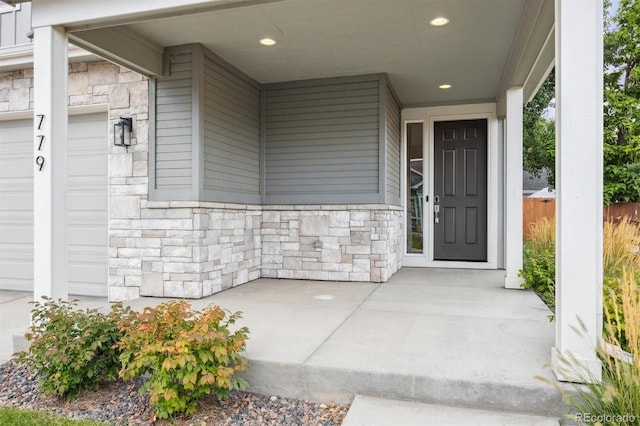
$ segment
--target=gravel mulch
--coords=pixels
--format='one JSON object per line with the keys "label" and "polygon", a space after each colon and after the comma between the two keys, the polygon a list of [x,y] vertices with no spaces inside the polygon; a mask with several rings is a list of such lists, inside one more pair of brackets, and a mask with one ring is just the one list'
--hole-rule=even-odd
{"label": "gravel mulch", "polygon": [[0,365],[0,406],[9,406],[37,410],[44,410],[72,418],[90,419],[116,425],[156,425],[161,426],[176,425],[180,426],[237,425],[261,426],[265,425],[313,425],[332,426],[341,424],[349,408],[348,405],[325,404],[273,396],[265,396],[247,392],[232,392],[227,400],[219,400],[214,397],[202,398],[197,413],[187,416],[177,416],[165,421],[155,419],[147,395],[141,395],[138,391],[142,384],[142,378],[126,382],[105,383],[99,390],[83,392],[76,401],[68,402],[61,398],[45,396],[38,392],[36,375],[25,367],[11,361]]}

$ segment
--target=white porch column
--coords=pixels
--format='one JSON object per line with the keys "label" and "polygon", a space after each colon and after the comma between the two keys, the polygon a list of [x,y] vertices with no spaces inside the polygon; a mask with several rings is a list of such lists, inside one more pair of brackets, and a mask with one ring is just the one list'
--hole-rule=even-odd
{"label": "white porch column", "polygon": [[68,42],[66,30],[61,27],[43,27],[34,29],[34,217],[34,297],[37,301],[43,295],[55,298],[67,299],[66,208],[67,95],[68,57],[67,48]]}
{"label": "white porch column", "polygon": [[505,273],[505,288],[520,289],[523,281],[518,275],[523,265],[522,249],[523,241],[523,206],[522,193],[523,183],[522,179],[523,167],[523,87],[513,87],[508,89],[506,95],[505,168]]}
{"label": "white porch column", "polygon": [[[601,335],[602,325],[602,253],[603,97],[603,0],[556,0],[556,180],[557,184],[556,231],[556,345],[552,352],[552,367],[558,378],[567,381],[582,381],[589,378],[601,380],[601,364],[597,358],[595,346]],[[578,373],[566,369],[559,360],[569,355],[578,360]],[[579,321],[583,323],[586,330],[580,336],[573,328],[581,329]]]}

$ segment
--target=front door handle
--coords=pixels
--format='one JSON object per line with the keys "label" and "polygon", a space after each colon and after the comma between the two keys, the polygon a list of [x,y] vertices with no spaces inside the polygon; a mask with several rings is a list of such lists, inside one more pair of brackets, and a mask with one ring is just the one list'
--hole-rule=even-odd
{"label": "front door handle", "polygon": [[439,222],[439,215],[440,207],[438,204],[434,204],[434,223],[438,224]]}

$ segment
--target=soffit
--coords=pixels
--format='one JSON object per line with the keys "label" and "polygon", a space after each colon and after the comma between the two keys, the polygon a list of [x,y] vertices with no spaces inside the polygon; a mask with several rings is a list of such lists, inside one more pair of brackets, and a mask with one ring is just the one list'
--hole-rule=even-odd
{"label": "soffit", "polygon": [[[495,100],[516,39],[522,19],[535,19],[525,14],[525,0],[286,0],[278,2],[165,18],[130,24],[125,27],[164,47],[192,43],[202,44],[259,82],[264,83],[382,72],[387,73],[403,105],[430,105]],[[431,27],[428,21],[438,15],[450,18],[449,25],[439,28]],[[257,42],[264,37],[270,37],[278,41],[274,47],[264,47]],[[437,86],[446,82],[454,86],[445,92]]]}

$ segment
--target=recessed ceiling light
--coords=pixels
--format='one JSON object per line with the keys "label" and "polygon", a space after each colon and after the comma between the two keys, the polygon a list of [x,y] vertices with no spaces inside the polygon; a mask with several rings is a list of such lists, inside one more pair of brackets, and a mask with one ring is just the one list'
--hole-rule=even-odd
{"label": "recessed ceiling light", "polygon": [[265,46],[272,46],[276,44],[276,42],[274,39],[268,38],[264,38],[259,41],[260,43],[261,44]]}
{"label": "recessed ceiling light", "polygon": [[442,89],[449,89],[453,86],[452,85],[447,83],[448,84],[443,84],[439,85],[439,88]]}
{"label": "recessed ceiling light", "polygon": [[431,25],[436,27],[443,26],[449,23],[449,19],[445,17],[436,17],[429,22],[430,24]]}

